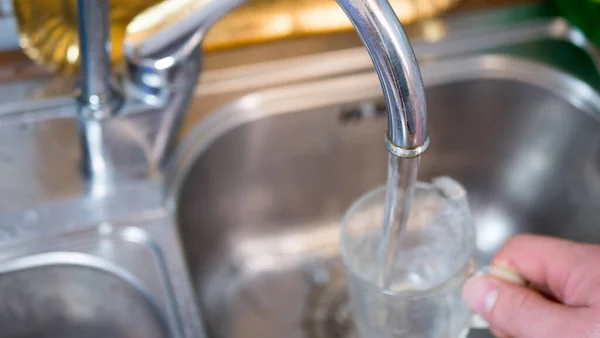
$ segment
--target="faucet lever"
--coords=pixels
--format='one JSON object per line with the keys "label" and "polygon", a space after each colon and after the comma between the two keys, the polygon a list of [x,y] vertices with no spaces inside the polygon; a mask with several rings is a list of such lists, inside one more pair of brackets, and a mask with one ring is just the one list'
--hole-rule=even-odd
{"label": "faucet lever", "polygon": [[200,39],[212,25],[234,9],[247,1],[245,0],[166,0],[138,14],[127,27],[124,42],[124,50],[127,57],[133,59],[160,59],[165,56],[172,56],[176,50],[181,49],[190,44],[202,42],[194,39],[190,41],[189,37],[200,31]]}
{"label": "faucet lever", "polygon": [[133,19],[126,29],[123,51],[126,57],[128,70],[128,78],[126,84],[127,91],[143,101],[153,105],[164,105],[169,99],[171,86],[180,65],[188,59],[201,44],[209,28],[226,14],[247,1],[245,0],[167,0],[146,10]]}

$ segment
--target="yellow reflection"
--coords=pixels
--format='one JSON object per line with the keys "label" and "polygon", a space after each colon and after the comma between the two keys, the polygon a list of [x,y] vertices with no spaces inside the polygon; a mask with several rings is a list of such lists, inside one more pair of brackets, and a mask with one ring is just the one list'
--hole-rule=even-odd
{"label": "yellow reflection", "polygon": [[422,33],[423,39],[431,43],[439,41],[443,39],[447,34],[447,28],[444,22],[438,19],[431,19],[425,20],[422,24]]}
{"label": "yellow reflection", "polygon": [[[243,6],[217,23],[207,36],[205,44],[207,50],[214,50],[272,40],[287,37],[352,30],[352,26],[345,14],[334,0],[254,0]],[[390,0],[390,3],[400,20],[405,24],[426,18],[433,17],[448,10],[461,0]],[[282,16],[286,15],[290,21],[289,29],[272,30],[269,28],[273,22]]]}
{"label": "yellow reflection", "polygon": [[274,36],[285,36],[293,32],[294,26],[292,16],[288,13],[280,13],[272,16],[269,21],[266,21],[261,29],[260,34],[270,34]]}
{"label": "yellow reflection", "polygon": [[[228,15],[217,23],[210,31],[205,42],[205,50],[213,50],[302,35],[340,31],[353,29],[350,22],[334,0],[253,0]],[[13,0],[19,29],[21,46],[27,55],[40,65],[49,70],[67,73],[77,72],[79,57],[76,16],[76,0]],[[123,52],[122,48],[125,37],[130,43],[143,42],[146,36],[189,15],[199,8],[205,7],[209,0],[131,0],[127,1],[115,0],[108,0],[111,7],[112,62],[117,63],[121,61]],[[389,0],[401,21],[405,24],[434,16],[449,9],[460,0]],[[429,34],[434,39],[439,38],[440,30]]]}
{"label": "yellow reflection", "polygon": [[298,31],[307,32],[316,32],[336,30],[341,27],[346,27],[349,22],[345,14],[340,9],[338,5],[332,0],[330,5],[323,5],[313,8],[306,8],[298,10],[296,15],[297,29]]}

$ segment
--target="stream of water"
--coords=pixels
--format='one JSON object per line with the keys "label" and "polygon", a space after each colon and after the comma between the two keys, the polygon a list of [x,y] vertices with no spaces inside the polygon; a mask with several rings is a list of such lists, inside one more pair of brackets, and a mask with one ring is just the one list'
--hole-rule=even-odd
{"label": "stream of water", "polygon": [[377,279],[378,286],[387,289],[390,287],[391,278],[393,271],[393,265],[398,253],[401,238],[406,229],[413,198],[413,188],[417,178],[417,174],[420,162],[420,157],[410,158],[402,158],[389,154],[388,163],[388,175],[387,179],[383,228],[378,256]]}

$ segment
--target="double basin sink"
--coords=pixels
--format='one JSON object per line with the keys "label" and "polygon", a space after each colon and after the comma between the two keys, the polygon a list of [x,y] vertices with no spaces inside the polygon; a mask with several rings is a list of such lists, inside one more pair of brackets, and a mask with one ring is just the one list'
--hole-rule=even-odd
{"label": "double basin sink", "polygon": [[[90,337],[331,338],[352,336],[352,326],[338,253],[339,225],[343,213],[361,194],[385,182],[387,161],[383,138],[386,120],[380,85],[364,50],[350,49],[207,73],[190,108],[185,138],[165,178],[139,189],[157,199],[139,212],[88,220],[63,228],[54,224],[51,231],[36,222],[24,234],[7,236],[0,252],[0,328],[3,337]],[[448,174],[467,188],[477,230],[477,262],[484,266],[507,238],[519,232],[553,235],[586,242],[600,242],[600,101],[597,51],[572,27],[535,6],[448,20],[442,23],[446,37],[434,43],[415,38],[414,46],[422,68],[426,90],[431,147],[422,158],[419,180]],[[59,208],[65,215],[80,201],[46,207],[44,223],[50,223]],[[22,211],[0,217],[0,230],[16,226]],[[489,337],[486,331],[473,331],[470,337]]]}

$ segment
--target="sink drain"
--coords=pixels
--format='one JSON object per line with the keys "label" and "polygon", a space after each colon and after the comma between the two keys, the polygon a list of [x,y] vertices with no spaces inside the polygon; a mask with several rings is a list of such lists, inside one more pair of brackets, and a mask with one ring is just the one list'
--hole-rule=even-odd
{"label": "sink drain", "polygon": [[310,325],[312,333],[311,337],[316,338],[356,338],[354,321],[352,313],[345,279],[341,276],[331,277],[329,282],[318,289],[314,294],[310,316]]}

